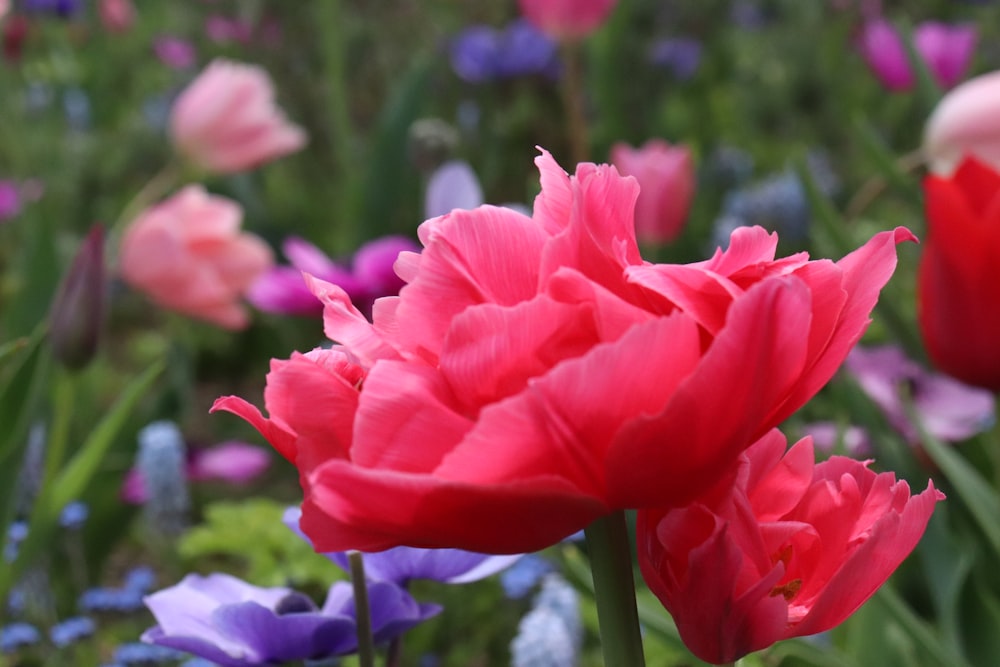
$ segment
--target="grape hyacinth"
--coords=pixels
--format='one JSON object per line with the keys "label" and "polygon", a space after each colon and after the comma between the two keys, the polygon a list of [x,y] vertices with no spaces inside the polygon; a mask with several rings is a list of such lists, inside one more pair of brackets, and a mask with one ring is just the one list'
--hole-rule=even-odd
{"label": "grape hyacinth", "polygon": [[190,505],[186,479],[186,456],[184,440],[177,426],[170,421],[160,421],[149,424],[139,432],[139,451],[137,459],[137,466],[144,480],[149,497],[144,508],[150,529],[159,535],[167,537],[179,535],[187,525],[187,517]]}
{"label": "grape hyacinth", "polygon": [[533,608],[520,622],[517,635],[511,644],[512,667],[572,667],[576,665],[582,638],[582,627],[580,615],[578,593],[558,574],[546,575],[542,590],[535,599]]}

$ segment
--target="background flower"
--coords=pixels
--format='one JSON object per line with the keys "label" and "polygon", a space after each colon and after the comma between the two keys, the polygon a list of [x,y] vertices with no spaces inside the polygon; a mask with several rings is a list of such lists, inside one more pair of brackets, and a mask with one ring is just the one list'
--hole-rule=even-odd
{"label": "background flower", "polygon": [[288,122],[275,104],[273,83],[265,71],[259,67],[218,59],[210,64],[177,98],[170,115],[170,135],[179,152],[204,169],[224,173],[247,170],[301,149],[306,144],[306,136],[302,129]]}
{"label": "background flower", "polygon": [[120,271],[126,282],[144,292],[160,305],[232,329],[244,328],[249,322],[248,315],[238,300],[251,284],[271,266],[273,258],[270,248],[255,235],[240,232],[242,212],[237,203],[224,197],[208,194],[202,186],[190,185],[168,199],[142,212],[125,230],[120,246]]}

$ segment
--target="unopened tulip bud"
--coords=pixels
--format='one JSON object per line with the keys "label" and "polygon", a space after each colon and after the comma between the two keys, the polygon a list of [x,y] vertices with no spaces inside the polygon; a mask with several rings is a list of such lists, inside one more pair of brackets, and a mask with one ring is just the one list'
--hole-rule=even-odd
{"label": "unopened tulip bud", "polygon": [[78,250],[53,302],[50,318],[50,339],[56,359],[67,367],[75,370],[84,367],[93,357],[96,352],[106,311],[107,276],[104,263],[104,231],[102,225],[95,225],[88,234]]}

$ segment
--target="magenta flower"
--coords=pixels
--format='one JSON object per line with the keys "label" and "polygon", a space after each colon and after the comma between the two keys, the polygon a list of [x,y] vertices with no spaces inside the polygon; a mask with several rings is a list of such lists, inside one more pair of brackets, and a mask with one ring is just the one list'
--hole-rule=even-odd
{"label": "magenta flower", "polygon": [[[937,22],[928,21],[917,26],[913,36],[915,48],[940,86],[950,88],[956,85],[962,78],[971,60],[977,41],[977,33],[974,26],[962,24],[952,26]],[[902,37],[893,25],[884,19],[878,18],[866,22],[858,38],[857,45],[859,51],[875,75],[889,91],[907,91],[915,85],[915,78]]]}
{"label": "magenta flower", "polygon": [[[192,653],[224,667],[246,667],[325,658],[352,653],[357,649],[356,620],[352,587],[348,582],[337,582],[330,588],[323,608],[318,608],[308,596],[286,588],[260,588],[223,573],[204,577],[191,574],[176,585],[148,596],[144,600],[159,624],[142,634],[143,641]],[[385,581],[368,583],[372,627],[375,643],[387,642],[441,611],[438,605],[418,603],[400,587]]]}
{"label": "magenta flower", "polygon": [[0,223],[4,222],[15,217],[20,213],[22,206],[20,190],[16,182],[9,180],[0,180]]}
{"label": "magenta flower", "polygon": [[[230,440],[211,447],[191,450],[186,464],[185,475],[189,481],[220,481],[237,485],[248,484],[266,471],[271,463],[271,455],[262,448],[243,442]],[[134,467],[127,474],[120,492],[121,499],[131,504],[144,504],[148,497],[148,492],[142,474]]]}
{"label": "magenta flower", "polygon": [[[910,420],[904,400],[913,401],[913,413],[921,418],[923,429],[932,436],[942,441],[961,441],[985,430],[994,422],[994,397],[989,391],[971,387],[944,375],[928,371],[906,356],[900,347],[892,345],[865,348],[857,347],[847,356],[844,367],[854,378],[861,388],[884,413],[891,425],[911,443],[915,444],[920,442],[920,429]],[[904,389],[909,398],[904,399]]]}
{"label": "magenta flower", "polygon": [[401,251],[419,251],[419,246],[405,236],[387,236],[361,245],[348,265],[337,263],[315,246],[299,237],[288,237],[281,248],[292,266],[273,267],[251,286],[246,296],[249,302],[264,312],[292,315],[318,315],[322,313],[322,304],[308,289],[302,277],[305,273],[339,286],[350,295],[353,303],[364,312],[370,312],[373,303],[378,297],[396,295],[404,283],[394,272],[393,265]]}
{"label": "magenta flower", "polygon": [[154,42],[154,53],[162,63],[173,69],[186,69],[191,67],[195,64],[197,55],[195,48],[190,42],[173,36],[165,35],[157,38]]}

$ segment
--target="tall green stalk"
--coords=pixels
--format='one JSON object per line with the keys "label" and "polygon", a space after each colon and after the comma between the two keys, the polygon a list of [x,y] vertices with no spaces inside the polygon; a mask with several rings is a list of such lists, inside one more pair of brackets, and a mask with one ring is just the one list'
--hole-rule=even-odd
{"label": "tall green stalk", "polygon": [[605,667],[641,667],[645,664],[636,603],[629,536],[624,513],[619,511],[597,520],[584,531],[591,563]]}

